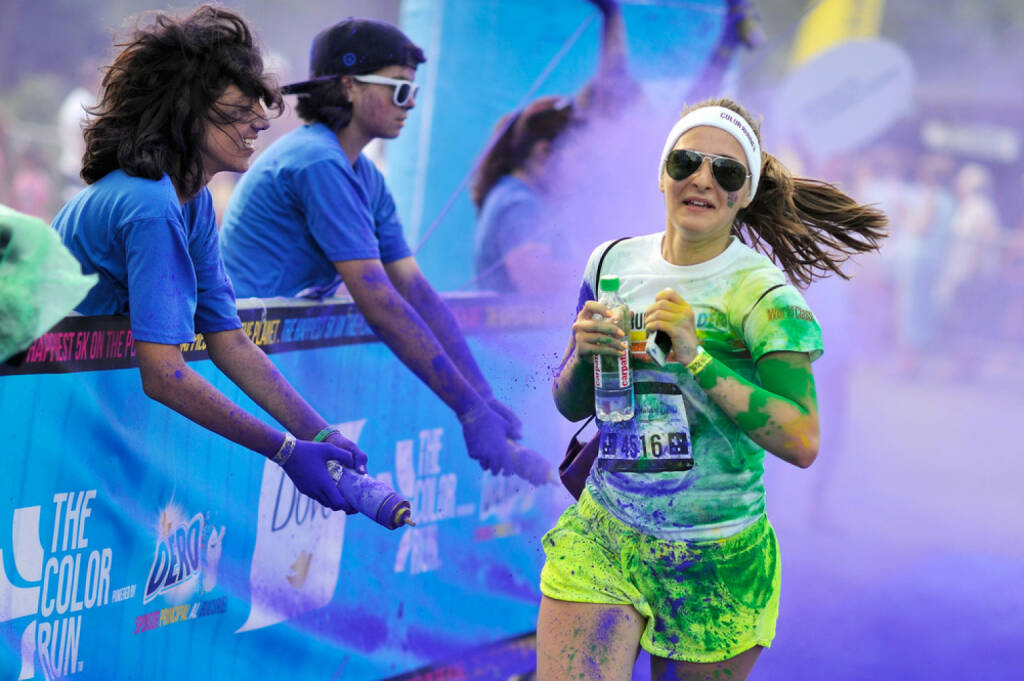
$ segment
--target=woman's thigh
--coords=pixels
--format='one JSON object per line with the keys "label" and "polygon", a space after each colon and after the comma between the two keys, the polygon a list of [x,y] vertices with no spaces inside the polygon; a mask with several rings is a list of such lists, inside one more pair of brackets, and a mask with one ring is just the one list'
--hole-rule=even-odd
{"label": "woman's thigh", "polygon": [[715,663],[699,663],[675,661],[655,656],[651,656],[651,681],[745,681],[763,649],[763,646],[755,646],[729,659]]}
{"label": "woman's thigh", "polygon": [[537,638],[538,681],[564,681],[585,679],[589,681],[630,681],[639,650],[639,641],[647,621],[631,606],[596,604],[563,601],[542,597],[538,621]]}

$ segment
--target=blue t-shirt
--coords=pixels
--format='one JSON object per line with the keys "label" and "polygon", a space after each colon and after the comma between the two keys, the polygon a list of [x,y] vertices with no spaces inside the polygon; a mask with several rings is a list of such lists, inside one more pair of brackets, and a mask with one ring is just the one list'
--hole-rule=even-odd
{"label": "blue t-shirt", "polygon": [[[539,222],[543,212],[539,195],[523,181],[513,175],[504,175],[489,191],[483,203],[478,217],[474,257],[474,265],[478,288],[503,292],[513,292],[517,289],[510,277],[503,259],[512,250],[525,243],[544,239],[545,231],[540,229]],[[547,244],[554,249],[555,244]]]}
{"label": "blue t-shirt", "polygon": [[328,285],[337,277],[333,262],[360,259],[379,259],[386,264],[411,255],[391,195],[379,170],[362,154],[353,166],[347,159],[334,133],[325,125],[318,123],[297,128],[272,144],[250,167],[235,189],[224,216],[221,237],[225,265],[240,297],[293,296],[303,289]]}
{"label": "blue t-shirt", "polygon": [[75,309],[84,315],[128,314],[135,340],[176,345],[194,340],[195,331],[208,333],[241,328],[232,287],[221,261],[215,215],[209,191],[205,188],[189,202],[181,206],[169,176],[154,180],[131,176],[117,169],[78,193],[58,212],[53,224],[65,245],[80,262],[85,273],[99,273],[99,282]]}

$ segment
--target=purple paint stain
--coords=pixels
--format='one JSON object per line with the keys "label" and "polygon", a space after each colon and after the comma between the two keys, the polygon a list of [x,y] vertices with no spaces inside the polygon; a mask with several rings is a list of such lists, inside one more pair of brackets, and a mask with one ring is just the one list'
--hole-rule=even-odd
{"label": "purple paint stain", "polygon": [[439,635],[438,631],[418,626],[410,626],[406,633],[404,648],[409,652],[419,657],[429,660],[446,660],[455,657],[455,653],[461,653],[473,647],[473,642],[462,640],[452,636]]}
{"label": "purple paint stain", "polygon": [[371,653],[383,646],[388,639],[388,627],[386,618],[363,610],[350,610],[344,618],[327,618],[323,622],[321,631],[332,639],[349,644],[354,649],[361,652]]}
{"label": "purple paint stain", "polygon": [[174,373],[174,377],[179,380],[182,379],[183,375],[182,371],[177,369]]}
{"label": "purple paint stain", "polygon": [[618,610],[610,610],[605,611],[599,616],[596,628],[594,640],[595,643],[604,646],[610,645],[616,633],[620,620],[628,616]]}

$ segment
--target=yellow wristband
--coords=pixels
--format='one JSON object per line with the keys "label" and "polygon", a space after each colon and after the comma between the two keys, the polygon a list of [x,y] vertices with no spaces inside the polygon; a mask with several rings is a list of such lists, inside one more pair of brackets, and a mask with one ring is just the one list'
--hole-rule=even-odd
{"label": "yellow wristband", "polygon": [[696,357],[688,364],[684,366],[692,376],[696,376],[708,366],[713,360],[713,356],[706,352],[702,346],[698,346]]}
{"label": "yellow wristband", "polygon": [[286,432],[285,435],[285,439],[275,454],[271,457],[274,462],[282,466],[289,460],[296,445],[296,440],[290,433]]}

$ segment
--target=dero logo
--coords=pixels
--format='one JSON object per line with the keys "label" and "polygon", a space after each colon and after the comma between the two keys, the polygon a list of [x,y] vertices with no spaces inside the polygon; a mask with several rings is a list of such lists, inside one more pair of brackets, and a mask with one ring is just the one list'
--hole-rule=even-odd
{"label": "dero logo", "polygon": [[[96,489],[53,494],[54,518],[48,554],[40,540],[41,505],[14,509],[12,524],[12,543],[10,551],[0,550],[0,622],[33,616],[21,636],[21,668],[18,680],[36,679],[36,661],[47,680],[68,676],[82,671],[86,664],[79,659],[82,612],[111,603],[111,569],[113,558],[112,549],[90,546],[87,534],[87,522],[92,515],[90,504],[97,494]],[[114,600],[131,597],[134,587],[116,590]]]}
{"label": "dero logo", "polygon": [[171,606],[136,616],[135,635],[163,626],[226,612],[226,597],[198,600],[188,603],[183,602],[211,591],[216,585],[225,527],[216,528],[207,524],[205,515],[199,512],[190,518],[177,504],[169,504],[161,514],[153,562],[146,580],[142,603],[148,603],[158,596],[162,596],[171,602]]}

